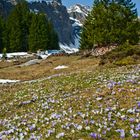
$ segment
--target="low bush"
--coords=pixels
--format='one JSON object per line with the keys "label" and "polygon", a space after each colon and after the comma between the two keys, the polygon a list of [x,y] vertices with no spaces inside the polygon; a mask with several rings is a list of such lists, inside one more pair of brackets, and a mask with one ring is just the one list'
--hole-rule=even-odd
{"label": "low bush", "polygon": [[133,45],[129,45],[127,42],[126,44],[119,46],[115,49],[110,52],[109,52],[102,56],[101,57],[100,65],[108,64],[111,63],[109,64],[122,65],[129,65],[138,63],[140,59],[140,46],[136,45],[135,46]]}

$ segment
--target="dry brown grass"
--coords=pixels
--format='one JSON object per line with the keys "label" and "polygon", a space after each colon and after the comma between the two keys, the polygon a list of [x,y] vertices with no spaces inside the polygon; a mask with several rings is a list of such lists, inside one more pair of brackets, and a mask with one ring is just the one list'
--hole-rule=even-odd
{"label": "dry brown grass", "polygon": [[32,56],[27,58],[23,58],[19,59],[21,58],[17,59],[5,60],[1,60],[0,63],[0,69],[9,68],[7,67],[15,66],[19,65],[28,61],[32,59],[35,59],[36,56]]}
{"label": "dry brown grass", "polygon": [[[89,69],[90,70],[96,66],[98,65],[99,61],[98,59],[92,58],[81,59],[80,56],[62,56],[60,57],[54,56],[44,60],[43,59],[41,63],[29,66],[26,66],[22,67],[17,65],[19,64],[15,64],[12,62],[0,62],[1,67],[0,70],[0,79],[15,79],[23,81],[36,79],[41,78],[55,74],[64,73],[69,73],[73,71],[84,71]],[[59,65],[65,65],[69,67],[68,69],[54,70],[55,67]]]}

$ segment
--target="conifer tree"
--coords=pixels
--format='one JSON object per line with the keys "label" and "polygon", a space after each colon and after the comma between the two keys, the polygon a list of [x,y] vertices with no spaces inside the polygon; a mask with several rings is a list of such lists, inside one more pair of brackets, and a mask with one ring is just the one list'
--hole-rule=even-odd
{"label": "conifer tree", "polygon": [[47,20],[46,16],[44,14],[38,13],[40,14],[33,14],[32,21],[29,31],[29,50],[35,52],[40,49],[42,50],[53,49],[59,49],[58,38],[58,37],[55,31],[54,30],[54,29],[51,22]]}
{"label": "conifer tree", "polygon": [[59,39],[57,34],[55,30],[53,28],[52,33],[52,45],[51,49],[54,50],[59,50],[60,49],[59,44]]}
{"label": "conifer tree", "polygon": [[34,14],[32,18],[32,22],[29,30],[29,47],[30,51],[36,52],[36,51],[40,49],[43,50],[47,50],[47,48],[49,44],[49,38],[48,34],[49,36],[48,32],[49,32],[47,29],[48,20],[47,20],[45,15],[43,14]]}
{"label": "conifer tree", "polygon": [[94,43],[95,45],[94,40],[94,36],[93,29],[94,27],[92,23],[91,22],[91,15],[90,13],[84,24],[82,31],[80,43],[81,44],[80,49],[83,50],[89,50],[93,48],[94,48]]}
{"label": "conifer tree", "polygon": [[9,39],[9,48],[11,52],[16,51],[27,51],[28,49],[28,33],[29,35],[28,31],[29,21],[28,15],[29,17],[29,9],[27,3],[24,1],[22,1],[22,2],[16,5],[14,9],[9,16],[8,19],[7,23]]}
{"label": "conifer tree", "polygon": [[111,44],[122,44],[126,42],[128,39],[131,44],[135,44],[137,43],[139,39],[138,32],[138,24],[137,11],[135,8],[135,4],[130,0],[95,0],[94,3],[93,7],[91,12],[87,18],[87,20],[85,23],[83,31],[81,35],[81,44],[80,48],[83,49],[89,49],[94,48],[94,45],[101,46],[107,46]]}
{"label": "conifer tree", "polygon": [[38,19],[38,25],[39,27],[38,34],[39,32],[38,37],[39,41],[38,39],[39,43],[39,49],[46,50],[47,50],[49,40],[47,26],[48,21],[45,15],[43,14],[39,14]]}
{"label": "conifer tree", "polygon": [[21,41],[22,43],[21,39],[22,40],[21,36],[22,38],[22,33],[20,25],[20,20],[21,22],[19,14],[17,11],[17,9],[14,9],[16,10],[12,12],[8,19],[8,24],[7,22],[8,30],[9,35],[8,33],[9,39],[9,47],[11,52],[16,52],[17,50],[17,52],[21,50],[22,46],[22,45]]}
{"label": "conifer tree", "polygon": [[21,51],[28,51],[28,42],[29,28],[31,22],[30,21],[30,12],[27,2],[26,2],[23,0],[22,3],[21,2],[19,7],[21,10],[21,16],[22,18],[21,23],[22,37],[22,46]]}
{"label": "conifer tree", "polygon": [[32,22],[29,30],[29,50],[35,52],[40,49],[45,50],[47,50],[48,42],[48,35],[47,26],[47,22],[48,22],[44,14],[34,14],[32,18]]}
{"label": "conifer tree", "polygon": [[48,50],[58,50],[59,49],[59,45],[58,42],[59,44],[59,39],[57,34],[54,29],[53,25],[49,20],[47,24],[48,38],[49,42],[48,43],[48,48],[47,46]]}
{"label": "conifer tree", "polygon": [[29,40],[28,38],[29,42],[29,50],[32,51],[37,51],[38,49],[39,44],[38,39],[38,32],[39,28],[38,23],[38,15],[33,14],[32,17],[31,25],[29,29]]}
{"label": "conifer tree", "polygon": [[7,22],[4,22],[4,27],[2,39],[3,44],[3,48],[6,48],[7,52],[10,52],[10,47],[9,49],[10,44],[9,46],[10,41],[9,43],[9,37],[8,26]]}
{"label": "conifer tree", "polygon": [[0,54],[2,52],[3,48],[3,39],[2,41],[3,36],[4,26],[4,22],[1,16],[0,17]]}

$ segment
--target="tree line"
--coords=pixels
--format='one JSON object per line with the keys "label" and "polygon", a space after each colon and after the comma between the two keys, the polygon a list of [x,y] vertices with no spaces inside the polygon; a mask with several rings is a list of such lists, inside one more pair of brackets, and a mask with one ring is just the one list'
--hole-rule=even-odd
{"label": "tree line", "polygon": [[81,32],[80,48],[84,50],[95,49],[93,48],[103,46],[105,47],[113,44],[120,45],[126,43],[124,42],[128,42],[133,45],[139,43],[140,23],[138,19],[138,15],[137,10],[135,6],[137,6],[131,1],[133,0],[94,0],[94,3],[92,9],[87,18],[84,25],[82,33]]}
{"label": "tree line", "polygon": [[20,4],[19,2],[11,12],[7,19],[0,17],[0,52],[1,52],[6,49],[8,53],[9,52],[26,52],[28,51],[35,52],[38,50],[57,49],[59,49],[59,41],[58,36],[54,29],[53,24],[47,19],[47,15],[46,15],[43,13],[37,13],[30,11],[29,6],[28,8],[28,3],[24,1],[23,0]]}

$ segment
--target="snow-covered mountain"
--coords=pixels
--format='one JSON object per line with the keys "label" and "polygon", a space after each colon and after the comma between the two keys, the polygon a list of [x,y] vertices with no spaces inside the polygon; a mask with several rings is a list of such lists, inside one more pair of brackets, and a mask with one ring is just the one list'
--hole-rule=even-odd
{"label": "snow-covered mountain", "polygon": [[75,4],[77,5],[71,6],[70,9],[69,7],[67,11],[68,11],[70,18],[70,19],[72,26],[73,38],[74,36],[75,44],[73,44],[75,45],[71,44],[71,48],[73,46],[77,47],[76,48],[80,47],[79,46],[80,34],[83,27],[83,25],[87,16],[88,16],[89,11],[90,13],[90,8],[89,6],[85,6],[80,4]]}
{"label": "snow-covered mountain", "polygon": [[78,20],[82,23],[84,23],[85,19],[90,11],[92,9],[88,6],[86,6],[79,4],[75,4],[77,5],[71,6],[72,7],[68,8],[68,12],[70,16],[71,17],[72,17]]}

